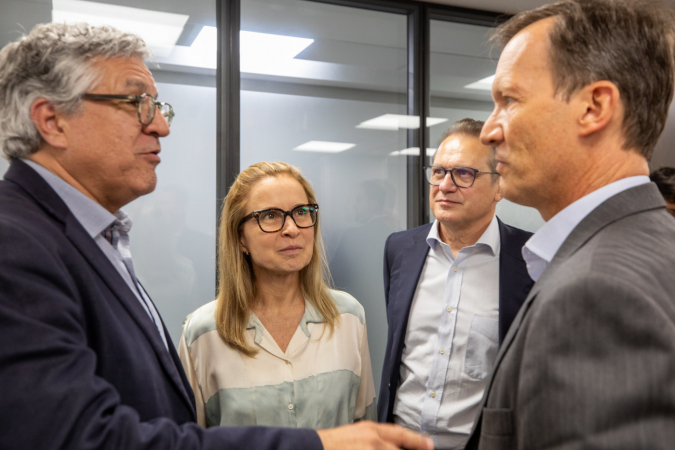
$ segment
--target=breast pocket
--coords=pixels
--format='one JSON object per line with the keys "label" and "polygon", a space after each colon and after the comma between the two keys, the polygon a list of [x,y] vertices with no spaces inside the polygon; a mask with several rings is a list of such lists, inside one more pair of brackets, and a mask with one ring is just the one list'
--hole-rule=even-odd
{"label": "breast pocket", "polygon": [[497,355],[498,347],[498,319],[489,318],[478,316],[474,316],[472,321],[468,338],[464,367],[465,373],[472,378],[480,380],[485,379],[492,369]]}

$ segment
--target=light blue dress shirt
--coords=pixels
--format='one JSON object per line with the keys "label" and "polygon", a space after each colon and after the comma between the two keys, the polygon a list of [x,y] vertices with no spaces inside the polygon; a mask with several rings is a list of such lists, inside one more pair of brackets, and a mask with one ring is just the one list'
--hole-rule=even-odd
{"label": "light blue dress shirt", "polygon": [[117,270],[155,324],[167,350],[168,346],[161,319],[157,311],[149,297],[142,287],[138,290],[121,256],[118,252],[104,236],[103,232],[116,220],[116,216],[112,214],[96,202],[59,177],[37,163],[26,159],[21,160],[31,167],[44,179],[63,201],[88,234],[96,243]]}
{"label": "light blue dress shirt", "polygon": [[522,250],[522,254],[527,265],[527,269],[531,278],[536,282],[540,277],[563,243],[580,222],[602,203],[621,192],[640,185],[650,183],[649,176],[635,176],[619,180],[602,187],[569,205],[552,218],[528,240]]}
{"label": "light blue dress shirt", "polygon": [[426,240],[430,248],[425,264],[420,275],[410,310],[400,368],[401,380],[393,407],[394,422],[407,428],[429,435],[438,449],[462,449],[466,443],[482,398],[487,378],[496,357],[498,346],[500,232],[497,220],[494,216],[489,226],[474,245],[462,248],[455,257],[450,246],[443,242],[439,234],[437,221],[432,225]]}

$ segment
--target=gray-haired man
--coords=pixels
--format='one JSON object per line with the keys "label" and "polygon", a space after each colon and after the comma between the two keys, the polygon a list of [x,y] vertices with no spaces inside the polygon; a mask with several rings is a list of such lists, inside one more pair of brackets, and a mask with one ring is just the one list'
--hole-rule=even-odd
{"label": "gray-haired man", "polygon": [[169,105],[157,101],[157,87],[143,60],[149,55],[144,43],[135,36],[111,28],[52,24],[38,26],[27,36],[0,51],[0,147],[12,164],[0,185],[0,343],[0,382],[5,388],[0,400],[0,448],[58,449],[203,449],[244,448],[269,449],[372,448],[390,443],[411,448],[429,448],[426,440],[404,430],[367,423],[323,431],[251,427],[202,429],[195,423],[194,398],[164,324],[148,295],[136,279],[128,243],[130,220],[119,208],[154,189],[160,150],[159,138],[168,135],[173,112]]}

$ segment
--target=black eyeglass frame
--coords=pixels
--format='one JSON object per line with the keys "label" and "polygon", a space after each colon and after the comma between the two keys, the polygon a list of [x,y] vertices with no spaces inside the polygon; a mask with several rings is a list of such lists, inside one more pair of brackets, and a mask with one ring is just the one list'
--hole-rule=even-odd
{"label": "black eyeglass frame", "polygon": [[[127,103],[137,104],[138,110],[138,120],[142,125],[147,126],[151,124],[155,117],[156,109],[168,106],[169,110],[168,114],[164,116],[168,126],[170,127],[172,120],[175,115],[173,108],[169,103],[156,101],[156,98],[146,93],[139,95],[126,95],[104,94],[94,94],[86,93],[81,96],[84,99],[101,102],[108,101],[115,101]],[[150,119],[147,124],[143,122],[141,109],[142,107],[142,101],[146,98],[150,98],[152,103],[150,106]]]}
{"label": "black eyeglass frame", "polygon": [[[472,168],[468,167],[460,167],[462,166],[447,169],[443,167],[439,166],[432,165],[423,167],[423,172],[428,183],[433,186],[439,186],[440,184],[435,184],[430,181],[427,175],[427,169],[435,168],[440,169],[445,171],[443,178],[444,180],[448,173],[450,173],[451,178],[454,184],[459,188],[467,188],[472,187],[475,182],[478,173],[483,173],[501,175],[497,172],[491,171],[485,171]],[[454,176],[452,172],[457,169],[467,170],[473,173],[473,180],[469,186],[460,186],[455,180]]]}
{"label": "black eyeglass frame", "polygon": [[[319,205],[317,204],[305,204],[303,205],[299,205],[288,211],[285,211],[279,208],[270,208],[254,211],[242,218],[239,224],[239,227],[252,218],[255,218],[261,231],[268,233],[275,233],[280,231],[284,228],[286,217],[291,217],[297,228],[304,229],[314,227],[318,221]],[[283,218],[281,226],[279,229],[272,231],[265,231],[260,223],[260,215],[270,211],[279,211],[283,213]],[[316,211],[316,217],[313,223],[308,226],[299,226],[291,214],[299,208],[303,208],[305,207],[314,208]]]}

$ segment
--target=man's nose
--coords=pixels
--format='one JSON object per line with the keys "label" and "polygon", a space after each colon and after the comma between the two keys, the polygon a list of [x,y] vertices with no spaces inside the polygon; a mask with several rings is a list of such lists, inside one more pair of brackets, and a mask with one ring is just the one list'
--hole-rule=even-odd
{"label": "man's nose", "polygon": [[144,127],[146,133],[151,134],[153,133],[156,134],[160,137],[164,137],[168,135],[170,131],[169,125],[167,119],[161,114],[159,110],[156,110],[155,115],[151,123]]}
{"label": "man's nose", "polygon": [[494,111],[487,120],[484,125],[481,131],[480,138],[481,143],[485,145],[495,146],[502,142],[503,138],[503,133],[501,127],[496,124]]}
{"label": "man's nose", "polygon": [[439,189],[443,192],[453,192],[457,190],[458,188],[456,184],[455,184],[450,171],[448,171],[445,176],[443,180],[439,186]]}

